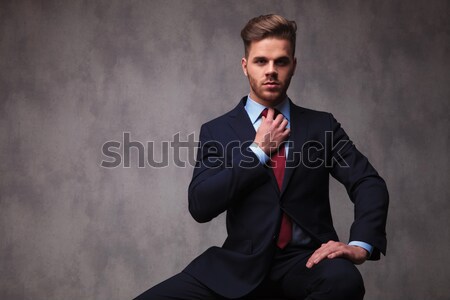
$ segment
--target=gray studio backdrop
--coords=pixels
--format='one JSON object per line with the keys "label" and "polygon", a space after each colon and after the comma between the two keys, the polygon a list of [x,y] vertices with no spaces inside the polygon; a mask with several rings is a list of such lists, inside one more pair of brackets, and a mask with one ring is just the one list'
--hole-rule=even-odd
{"label": "gray studio backdrop", "polygon": [[[233,108],[242,96],[248,94],[248,86],[239,66],[243,50],[239,34],[246,21],[253,16],[275,12],[296,20],[299,28],[297,46],[298,67],[289,94],[295,103],[310,108],[332,112],[386,180],[390,190],[391,200],[388,228],[388,255],[379,262],[368,262],[360,267],[365,279],[368,299],[450,299],[449,217],[450,213],[449,190],[450,6],[448,1],[33,1],[3,1],[0,9],[0,299],[131,299],[151,286],[183,269],[191,260],[211,245],[220,245],[225,237],[224,215],[207,224],[197,224],[187,212],[187,189],[193,169],[189,162],[189,136],[197,138],[201,124]],[[346,241],[353,208],[343,188],[333,180],[331,192],[336,225],[342,240]],[[146,163],[140,169],[138,148],[131,149],[128,168],[125,161],[124,133],[134,142],[142,142],[146,156],[149,148],[154,162],[169,158],[168,166],[155,168]],[[102,146],[109,141],[122,144],[115,151],[123,158],[115,168],[101,167],[102,161],[114,161],[102,154]],[[165,141],[175,141],[167,151],[161,150]]]}

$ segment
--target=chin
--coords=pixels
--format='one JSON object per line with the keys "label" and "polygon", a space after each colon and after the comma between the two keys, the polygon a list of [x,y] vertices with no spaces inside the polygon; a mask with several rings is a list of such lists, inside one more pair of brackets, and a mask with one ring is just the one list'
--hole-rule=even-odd
{"label": "chin", "polygon": [[268,95],[264,95],[263,99],[265,99],[265,101],[270,102],[277,102],[282,100],[282,97],[280,93],[271,93]]}

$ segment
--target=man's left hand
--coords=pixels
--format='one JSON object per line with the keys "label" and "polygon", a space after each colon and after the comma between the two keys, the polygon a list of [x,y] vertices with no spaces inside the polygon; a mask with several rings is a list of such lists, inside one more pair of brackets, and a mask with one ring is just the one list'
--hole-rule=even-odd
{"label": "man's left hand", "polygon": [[345,258],[349,260],[355,264],[361,264],[366,261],[368,257],[368,251],[361,247],[348,245],[341,242],[329,241],[329,242],[322,244],[320,248],[315,251],[311,256],[307,262],[306,267],[311,268],[318,263],[324,259],[331,259],[339,257]]}

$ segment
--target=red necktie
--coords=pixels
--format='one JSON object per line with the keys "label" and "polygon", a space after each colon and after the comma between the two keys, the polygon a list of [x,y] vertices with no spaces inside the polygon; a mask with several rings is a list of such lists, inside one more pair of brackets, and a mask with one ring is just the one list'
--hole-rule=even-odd
{"label": "red necktie", "polygon": [[[271,156],[270,165],[273,171],[277,181],[280,190],[281,192],[285,169],[286,160],[285,151],[285,147],[282,143],[279,150]],[[287,214],[283,212],[278,241],[277,242],[277,246],[281,249],[285,248],[290,241],[292,237],[292,222],[290,218]],[[266,107],[261,114],[262,116],[267,117],[268,110]],[[275,110],[275,118],[280,112],[277,110]]]}

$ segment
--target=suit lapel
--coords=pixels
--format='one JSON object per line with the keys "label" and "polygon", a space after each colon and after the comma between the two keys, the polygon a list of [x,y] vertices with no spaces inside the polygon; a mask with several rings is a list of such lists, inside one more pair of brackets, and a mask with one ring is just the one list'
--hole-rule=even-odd
{"label": "suit lapel", "polygon": [[302,167],[301,156],[302,147],[306,142],[308,134],[308,124],[306,119],[304,115],[304,109],[294,104],[290,101],[290,122],[291,134],[289,140],[289,151],[286,163],[286,167],[281,192],[283,194],[292,177],[293,174],[297,169]]}
{"label": "suit lapel", "polygon": [[247,97],[243,97],[240,102],[236,108],[230,112],[230,116],[229,123],[235,133],[238,137],[240,142],[244,142],[253,141],[256,133],[252,123],[245,109],[245,105]]}

